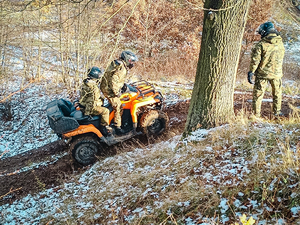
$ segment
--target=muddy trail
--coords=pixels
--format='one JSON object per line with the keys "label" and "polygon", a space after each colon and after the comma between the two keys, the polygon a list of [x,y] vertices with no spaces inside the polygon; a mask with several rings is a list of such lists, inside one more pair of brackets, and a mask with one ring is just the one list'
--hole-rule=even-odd
{"label": "muddy trail", "polygon": [[[62,139],[42,147],[29,151],[24,154],[18,155],[0,160],[0,205],[11,203],[15,200],[25,196],[29,194],[33,194],[46,189],[57,186],[71,179],[72,175],[82,173],[90,167],[82,167],[75,162],[68,151],[68,147]],[[100,153],[99,160],[109,156],[113,156],[121,152],[131,151],[137,147],[141,147],[167,140],[176,135],[182,134],[185,124],[189,105],[189,101],[184,101],[164,108],[168,114],[170,119],[168,131],[158,138],[154,139],[148,138],[144,135],[138,136],[129,140],[110,147],[104,147],[104,151]],[[234,108],[237,115],[241,110],[247,113],[251,113],[251,105],[252,93],[245,94],[235,94],[235,101]],[[300,99],[283,98],[282,111],[286,118],[292,111],[289,104],[296,106],[300,106]],[[270,119],[272,115],[271,111],[272,103],[268,102],[263,102],[262,107],[264,117]],[[57,160],[53,160],[54,155],[62,155]],[[270,96],[265,96],[265,98],[270,98]],[[41,162],[49,162],[44,164]]]}

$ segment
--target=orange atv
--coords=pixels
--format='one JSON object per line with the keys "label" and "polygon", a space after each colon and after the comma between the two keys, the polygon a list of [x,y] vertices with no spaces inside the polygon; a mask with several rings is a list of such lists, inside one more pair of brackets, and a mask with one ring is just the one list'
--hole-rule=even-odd
{"label": "orange atv", "polygon": [[88,165],[93,163],[96,159],[96,154],[101,149],[101,145],[105,144],[109,146],[128,139],[136,135],[142,134],[153,135],[158,135],[167,129],[169,119],[166,113],[162,111],[164,98],[160,92],[155,90],[154,86],[145,81],[141,81],[124,85],[123,89],[123,93],[120,97],[123,111],[122,118],[122,128],[126,134],[118,137],[115,133],[112,121],[114,117],[114,112],[111,105],[104,106],[110,110],[110,124],[113,129],[113,133],[108,133],[105,127],[100,125],[101,116],[87,116],[83,114],[79,107],[64,99],[54,100],[47,105],[47,114],[50,126],[58,136],[66,140],[70,145],[72,154],[76,161],[83,165]]}

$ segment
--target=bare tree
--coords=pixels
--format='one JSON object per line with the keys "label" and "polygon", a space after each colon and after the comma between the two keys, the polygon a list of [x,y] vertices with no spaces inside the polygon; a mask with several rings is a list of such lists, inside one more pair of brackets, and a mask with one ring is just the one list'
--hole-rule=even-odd
{"label": "bare tree", "polygon": [[[36,82],[45,78],[41,75],[51,72],[56,78],[58,91],[62,88],[67,89],[69,93],[78,87],[81,79],[88,67],[96,65],[105,68],[110,62],[122,50],[128,48],[135,50],[143,62],[134,68],[145,77],[158,78],[165,75],[173,79],[178,75],[187,78],[193,78],[200,46],[201,31],[203,26],[202,16],[203,12],[203,3],[198,1],[139,0],[133,1],[121,0],[106,2],[108,1],[75,0],[59,0],[51,1],[45,0],[23,1],[15,1],[3,0],[0,4],[0,49],[1,67],[0,82],[6,84],[12,73],[18,74],[18,78],[23,80],[20,89],[29,82]],[[266,15],[265,5],[272,0],[254,0],[258,9],[253,12]],[[223,8],[228,6],[230,12],[235,10],[234,0],[224,2]],[[221,18],[222,10],[214,12],[217,16],[216,24]],[[211,4],[217,10],[220,3],[206,3],[210,8]],[[0,101],[5,100],[10,93],[0,95]],[[258,15],[250,14],[255,20]],[[247,28],[252,29],[252,25]],[[233,4],[234,8],[230,8]]]}
{"label": "bare tree", "polygon": [[211,10],[205,10],[203,32],[201,46],[197,68],[196,76],[188,116],[184,133],[185,135],[189,132],[200,127],[206,128],[215,126],[229,121],[234,116],[233,103],[233,99],[235,80],[240,52],[242,39],[248,11],[251,0],[230,0],[226,1],[220,0],[205,0],[204,8]]}

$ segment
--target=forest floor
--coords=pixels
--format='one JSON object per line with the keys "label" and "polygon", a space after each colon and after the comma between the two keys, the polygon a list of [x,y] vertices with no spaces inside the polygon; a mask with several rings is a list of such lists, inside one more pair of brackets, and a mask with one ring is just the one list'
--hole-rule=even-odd
{"label": "forest floor", "polygon": [[[6,196],[0,199],[0,205],[11,203],[29,194],[33,194],[49,188],[55,187],[69,180],[72,174],[82,174],[90,167],[82,167],[75,163],[68,151],[68,146],[61,139],[43,146],[12,157],[4,158],[0,160],[0,196]],[[164,108],[170,119],[169,130],[157,139],[148,139],[144,136],[139,136],[125,142],[120,143],[110,147],[106,147],[99,157],[100,160],[117,154],[121,152],[126,152],[131,151],[140,146],[145,146],[167,140],[176,135],[181,135],[184,129],[189,105],[189,100],[185,100]],[[252,96],[251,92],[240,92],[236,91],[234,105],[235,113],[244,112],[249,116],[251,112],[251,104]],[[295,107],[300,107],[300,99],[287,96],[283,98],[282,111],[284,115],[283,119],[288,117],[292,111],[290,107],[291,103]],[[263,117],[270,120],[272,116],[271,110],[272,106],[271,96],[266,95],[262,105]],[[43,164],[43,162],[47,162],[52,158],[60,154],[60,157],[52,162]],[[40,166],[34,167],[35,164]]]}

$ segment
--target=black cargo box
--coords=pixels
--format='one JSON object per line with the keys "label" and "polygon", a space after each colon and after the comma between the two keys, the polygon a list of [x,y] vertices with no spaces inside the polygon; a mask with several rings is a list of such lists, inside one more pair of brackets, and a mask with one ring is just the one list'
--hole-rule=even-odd
{"label": "black cargo box", "polygon": [[55,133],[60,134],[66,133],[74,130],[78,128],[79,127],[79,123],[78,122],[75,118],[71,117],[68,116],[70,115],[64,115],[70,113],[65,111],[71,111],[74,109],[68,109],[70,108],[68,104],[63,104],[67,102],[66,101],[62,99],[59,100],[55,100],[48,103],[47,108],[47,114],[49,122],[50,127],[54,130]]}

